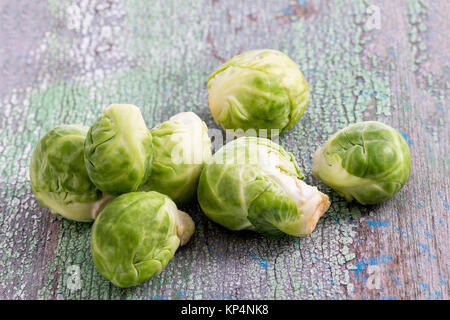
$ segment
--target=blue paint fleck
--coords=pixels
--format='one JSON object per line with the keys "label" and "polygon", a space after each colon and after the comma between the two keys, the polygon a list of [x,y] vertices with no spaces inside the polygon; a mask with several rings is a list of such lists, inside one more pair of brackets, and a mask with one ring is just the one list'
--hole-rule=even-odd
{"label": "blue paint fleck", "polygon": [[398,300],[398,297],[396,296],[382,296],[378,299],[383,300]]}
{"label": "blue paint fleck", "polygon": [[389,226],[390,222],[386,220],[370,220],[372,221],[367,221],[368,225],[374,228],[380,227],[384,227]]}
{"label": "blue paint fleck", "polygon": [[398,227],[397,228],[394,224],[394,228],[402,235],[408,238],[409,237],[408,233],[404,232],[403,230]]}
{"label": "blue paint fleck", "polygon": [[156,296],[150,297],[150,300],[169,300],[169,297],[167,296],[160,296],[154,295]]}
{"label": "blue paint fleck", "polygon": [[424,227],[424,225],[421,220],[419,220],[419,224],[422,228],[423,229],[425,234],[428,238],[433,239],[433,237],[431,233]]}
{"label": "blue paint fleck", "polygon": [[259,265],[263,268],[267,269],[268,265],[267,263],[267,259],[265,258],[260,258],[256,255],[252,253],[250,253],[249,256],[256,260],[257,262],[258,260]]}
{"label": "blue paint fleck", "polygon": [[335,224],[340,224],[340,223],[334,216],[330,214],[329,216],[337,223]]}
{"label": "blue paint fleck", "polygon": [[286,14],[292,14],[293,12],[293,10],[289,8],[284,8],[280,10],[282,11],[281,12],[285,13]]}
{"label": "blue paint fleck", "polygon": [[211,248],[209,247],[208,246],[207,250],[212,253],[213,253],[213,255],[217,257],[221,260],[225,260],[224,259],[222,256],[215,252],[212,252]]}
{"label": "blue paint fleck", "polygon": [[431,254],[430,249],[429,251],[429,246],[421,243],[419,241],[418,246],[420,247],[426,252],[428,256],[427,261],[427,262],[431,262],[431,260],[429,258],[435,259],[434,260],[438,258],[435,255]]}
{"label": "blue paint fleck", "polygon": [[418,283],[422,288],[427,289],[430,287],[426,284],[421,282],[418,282]]}
{"label": "blue paint fleck", "polygon": [[410,146],[414,144],[413,143],[409,136],[404,132],[400,130],[398,130],[403,137]]}
{"label": "blue paint fleck", "polygon": [[428,299],[430,299],[434,297],[438,298],[442,298],[442,293],[439,291],[437,291],[431,292],[429,285],[421,282],[418,282],[419,285],[426,291],[428,295]]}
{"label": "blue paint fleck", "polygon": [[367,269],[368,265],[386,265],[392,262],[393,258],[392,254],[383,254],[376,257],[373,257],[362,260],[357,262],[356,265],[356,269],[352,270],[353,272],[365,282],[368,281],[361,275],[362,271]]}
{"label": "blue paint fleck", "polygon": [[450,210],[450,205],[445,199],[443,195],[439,192],[437,194],[440,199],[441,199],[443,203],[445,208],[448,210]]}
{"label": "blue paint fleck", "polygon": [[391,271],[392,270],[388,270],[388,273],[389,275],[392,279],[397,285],[402,286],[402,283],[395,277],[393,275]]}
{"label": "blue paint fleck", "polygon": [[416,234],[419,234],[419,231],[416,229],[414,224],[412,223],[410,223],[409,226]]}

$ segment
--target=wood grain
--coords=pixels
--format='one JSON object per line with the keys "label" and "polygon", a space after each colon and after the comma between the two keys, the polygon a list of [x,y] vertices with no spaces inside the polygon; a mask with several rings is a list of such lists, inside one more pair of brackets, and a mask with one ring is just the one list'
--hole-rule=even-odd
{"label": "wood grain", "polygon": [[[450,3],[445,0],[429,2],[417,0],[339,1],[299,0],[295,1],[237,0],[195,1],[177,0],[131,1],[99,0],[77,1],[34,1],[0,2],[0,299],[449,299],[449,122],[449,25]],[[188,245],[181,248],[160,276],[131,289],[118,289],[100,276],[93,266],[89,248],[90,224],[76,223],[56,218],[38,204],[31,192],[28,171],[30,155],[39,138],[54,126],[63,123],[91,124],[104,107],[112,103],[131,103],[140,107],[148,126],[152,127],[180,111],[194,111],[212,128],[218,128],[210,115],[207,104],[206,79],[216,67],[236,54],[255,48],[273,48],[287,53],[301,68],[312,89],[311,101],[301,121],[280,139],[280,143],[296,156],[308,183],[316,185],[330,196],[332,205],[311,236],[300,238],[269,239],[250,232],[230,232],[208,220],[196,204],[182,209],[190,213],[197,225],[196,233]],[[351,123],[368,119],[383,121],[398,129],[410,144],[413,164],[412,175],[406,186],[391,200],[379,205],[366,207],[347,203],[329,188],[312,176],[312,154],[335,131]],[[73,291],[69,284],[71,265],[80,269],[81,287]]]}

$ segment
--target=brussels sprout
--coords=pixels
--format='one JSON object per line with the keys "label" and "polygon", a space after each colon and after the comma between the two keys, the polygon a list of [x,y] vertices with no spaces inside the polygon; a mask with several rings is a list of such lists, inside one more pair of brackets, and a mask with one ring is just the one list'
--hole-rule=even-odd
{"label": "brussels sprout", "polygon": [[301,180],[303,178],[293,155],[287,152],[280,146],[270,140],[256,137],[242,137],[227,144],[214,154],[213,158],[204,168],[201,175],[198,188],[198,201],[205,214],[212,220],[231,230],[254,230],[268,236],[276,236],[285,233],[295,236],[304,236],[310,234],[314,229],[319,219],[328,208],[330,204],[327,196]]}
{"label": "brussels sprout", "polygon": [[38,143],[33,152],[29,170],[32,189],[34,194],[40,205],[49,208],[52,213],[75,221],[88,222],[94,220],[97,213],[112,197],[102,194],[89,179],[85,166],[83,155],[83,148],[88,129],[89,128],[81,125],[61,125],[48,132]]}
{"label": "brussels sprout", "polygon": [[310,90],[306,80],[294,61],[282,52],[266,49],[249,51],[234,57],[219,67],[208,79],[208,102],[214,120],[226,129],[255,129],[257,134],[259,129],[267,129],[267,136],[270,136],[270,129],[277,129],[281,135],[298,122],[305,110],[309,100]]}
{"label": "brussels sprout", "polygon": [[97,188],[107,193],[115,195],[138,190],[136,189],[145,182],[151,172],[151,167],[153,154],[152,149],[152,137],[150,132],[147,128],[141,114],[140,110],[134,105],[119,104],[113,104],[104,110],[102,115],[95,122],[89,130],[86,140],[84,154],[87,171],[90,178]]}
{"label": "brussels sprout", "polygon": [[93,225],[91,237],[91,251],[94,263],[98,271],[115,285],[121,287],[131,287],[160,274],[174,255],[178,247],[187,243],[194,232],[194,221],[185,213],[178,210],[174,202],[167,196],[157,192],[132,192],[119,196],[109,203],[100,213]]}
{"label": "brussels sprout", "polygon": [[212,157],[211,148],[211,142],[208,134],[206,125],[195,113],[189,112],[183,112],[172,117],[167,121],[157,126],[151,130],[153,141],[153,145],[154,157],[152,167],[152,172],[148,180],[140,189],[146,191],[157,191],[167,195],[177,204],[183,204],[195,199],[198,181],[202,169],[205,163]]}
{"label": "brussels sprout", "polygon": [[366,121],[351,125],[337,132],[319,149],[314,153],[313,170],[314,175],[320,179],[348,201],[355,200],[363,205],[379,203],[391,198],[400,190],[407,181],[410,175],[411,163],[410,152],[408,144],[397,130],[385,124],[375,121]]}

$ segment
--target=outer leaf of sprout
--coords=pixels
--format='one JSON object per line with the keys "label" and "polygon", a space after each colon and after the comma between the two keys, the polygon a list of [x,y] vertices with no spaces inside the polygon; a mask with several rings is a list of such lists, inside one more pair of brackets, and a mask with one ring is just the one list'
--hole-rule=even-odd
{"label": "outer leaf of sprout", "polygon": [[135,106],[122,104],[114,104],[105,109],[102,115],[94,123],[89,130],[85,145],[84,153],[86,168],[90,178],[95,185],[101,190],[106,193],[116,195],[137,190],[139,186],[145,182],[151,172],[151,166],[153,154],[152,149],[152,137],[150,132],[146,126],[139,109]]}
{"label": "outer leaf of sprout", "polygon": [[264,49],[245,52],[234,57],[219,67],[208,79],[208,100],[210,109],[214,119],[226,129],[278,129],[281,135],[298,122],[304,113],[309,100],[310,89],[303,75],[296,64],[285,54],[275,50]]}
{"label": "outer leaf of sprout", "polygon": [[206,165],[201,175],[198,190],[198,200],[203,211],[210,219],[232,230],[254,230],[269,236],[275,236],[285,233],[295,236],[305,236],[313,231],[319,219],[328,208],[330,204],[327,196],[302,181],[303,177],[293,156],[278,145],[267,139],[252,137],[242,137],[227,144],[214,155],[210,163]]}
{"label": "outer leaf of sprout", "polygon": [[198,181],[201,171],[205,163],[212,157],[211,148],[211,143],[206,124],[195,114],[191,112],[183,112],[172,117],[167,121],[159,125],[152,129],[154,159],[152,165],[152,172],[145,184],[140,187],[140,190],[148,191],[153,190],[168,195],[175,203],[180,204],[186,203],[195,200]]}
{"label": "outer leaf of sprout", "polygon": [[338,193],[349,201],[355,200],[364,205],[380,203],[393,197],[404,185],[410,176],[411,164],[410,151],[407,143],[397,130],[383,123],[375,121],[366,121],[351,125],[337,132],[319,149],[314,153],[313,173]]}
{"label": "outer leaf of sprout", "polygon": [[185,213],[178,211],[174,202],[168,196],[155,192],[131,192],[117,197],[102,210],[93,225],[91,239],[91,250],[94,263],[98,271],[115,285],[121,287],[131,287],[160,274],[174,255],[179,246],[185,244],[189,239],[194,231],[194,224],[191,218]]}
{"label": "outer leaf of sprout", "polygon": [[93,220],[96,214],[112,197],[102,194],[89,179],[85,166],[83,155],[83,148],[88,128],[80,125],[61,125],[48,132],[38,143],[33,152],[30,164],[30,178],[32,189],[36,198],[42,206],[49,208],[51,212],[69,219],[82,222],[88,222]]}

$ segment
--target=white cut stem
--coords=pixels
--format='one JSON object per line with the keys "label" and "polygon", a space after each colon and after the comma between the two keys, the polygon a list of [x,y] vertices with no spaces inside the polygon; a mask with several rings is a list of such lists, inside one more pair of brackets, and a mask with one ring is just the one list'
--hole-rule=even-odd
{"label": "white cut stem", "polygon": [[182,246],[186,244],[190,239],[194,232],[195,228],[195,224],[191,217],[186,213],[182,211],[178,210],[177,213],[177,235],[180,240],[180,246]]}

